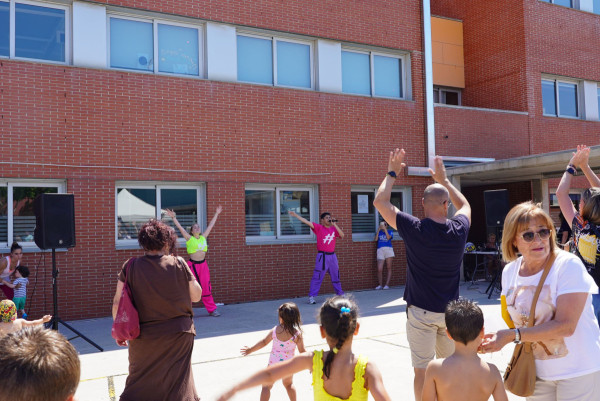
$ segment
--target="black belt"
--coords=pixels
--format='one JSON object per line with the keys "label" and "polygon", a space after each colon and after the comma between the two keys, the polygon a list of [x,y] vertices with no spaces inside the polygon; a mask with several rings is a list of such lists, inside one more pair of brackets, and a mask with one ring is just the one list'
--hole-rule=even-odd
{"label": "black belt", "polygon": [[[336,252],[332,252],[318,251],[318,253],[325,255],[334,255],[335,253]],[[323,257],[322,264],[322,271],[325,271],[325,257]]]}
{"label": "black belt", "polygon": [[201,264],[205,262],[205,259],[204,259],[201,261],[195,261],[197,260],[190,259],[190,263],[191,261],[193,265],[197,264]]}

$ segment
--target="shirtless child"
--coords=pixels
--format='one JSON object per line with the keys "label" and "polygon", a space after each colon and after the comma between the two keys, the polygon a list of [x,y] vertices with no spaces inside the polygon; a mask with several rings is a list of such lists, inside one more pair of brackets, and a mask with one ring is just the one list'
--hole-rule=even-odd
{"label": "shirtless child", "polygon": [[441,401],[487,401],[491,395],[495,401],[508,401],[508,399],[500,373],[496,366],[482,361],[477,354],[478,349],[484,336],[484,320],[482,311],[473,301],[462,299],[449,302],[444,313],[448,336],[455,342],[455,351],[450,357],[431,361],[427,366],[422,397],[422,401]]}
{"label": "shirtless child", "polygon": [[0,303],[0,336],[2,336],[20,330],[25,327],[37,326],[50,321],[52,317],[50,315],[46,315],[41,319],[30,321],[23,319],[17,319],[17,310],[13,301],[9,300],[2,300]]}

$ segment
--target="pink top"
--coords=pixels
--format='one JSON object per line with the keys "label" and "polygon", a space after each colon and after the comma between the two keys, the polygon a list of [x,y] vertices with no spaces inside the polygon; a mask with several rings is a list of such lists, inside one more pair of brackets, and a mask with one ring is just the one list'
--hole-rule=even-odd
{"label": "pink top", "polygon": [[336,238],[340,237],[339,233],[335,227],[331,226],[328,228],[322,225],[313,222],[314,229],[313,230],[317,238],[317,247],[318,251],[326,252],[330,253],[335,251]]}
{"label": "pink top", "polygon": [[297,337],[300,333],[297,331],[293,336],[293,337],[286,341],[281,341],[277,338],[276,334],[276,330],[278,326],[275,326],[272,331],[273,343],[271,352],[268,364],[269,366],[275,363],[281,362],[290,359],[294,356],[295,350],[297,345],[295,341]]}

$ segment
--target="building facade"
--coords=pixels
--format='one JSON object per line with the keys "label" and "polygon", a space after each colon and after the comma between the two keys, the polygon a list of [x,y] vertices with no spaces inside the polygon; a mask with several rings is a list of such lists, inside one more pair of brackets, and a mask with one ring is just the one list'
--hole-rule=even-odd
{"label": "building facade", "polygon": [[[555,170],[487,182],[486,168],[494,170],[498,160],[528,157],[597,142],[599,69],[596,54],[600,40],[594,28],[600,18],[590,10],[579,10],[537,0],[509,1],[501,5],[479,0],[476,8],[459,1],[300,2],[254,1],[220,2],[196,1],[58,1],[0,0],[0,143],[3,150],[0,178],[0,247],[5,253],[15,240],[25,247],[24,263],[32,268],[28,298],[31,315],[49,311],[52,305],[49,251],[40,252],[33,241],[35,195],[46,192],[75,194],[76,247],[57,251],[60,313],[64,320],[109,315],[119,268],[128,257],[142,254],[135,239],[138,226],[149,218],[164,218],[164,209],[174,209],[184,226],[196,221],[205,227],[220,204],[224,210],[210,236],[208,259],[216,302],[233,303],[273,298],[306,296],[316,253],[314,235],[287,214],[290,209],[315,222],[324,211],[332,213],[347,236],[337,244],[343,288],[349,291],[376,287],[374,236],[379,217],[371,202],[386,172],[388,151],[404,146],[410,168],[397,184],[392,200],[403,210],[422,217],[421,192],[431,182],[425,170],[434,154],[443,155],[456,185],[461,185],[476,209],[483,190],[509,187],[512,203],[532,198],[550,200]],[[396,238],[393,285],[405,283],[406,262],[402,239]],[[486,230],[474,216],[474,233]],[[326,278],[321,292],[333,292]]]}

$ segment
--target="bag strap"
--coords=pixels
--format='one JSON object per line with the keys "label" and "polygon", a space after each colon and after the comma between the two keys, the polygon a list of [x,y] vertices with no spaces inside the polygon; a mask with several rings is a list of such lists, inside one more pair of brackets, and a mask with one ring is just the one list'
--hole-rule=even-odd
{"label": "bag strap", "polygon": [[556,258],[556,252],[554,252],[549,258],[546,262],[543,273],[537,286],[536,291],[533,298],[529,316],[528,323],[526,327],[532,327],[535,319],[535,311],[537,303],[542,287]]}
{"label": "bag strap", "polygon": [[127,273],[129,269],[130,269],[133,264],[133,263],[136,258],[135,257],[131,257],[133,258],[130,258],[126,266],[125,267],[124,271],[125,281],[125,285],[127,285]]}

